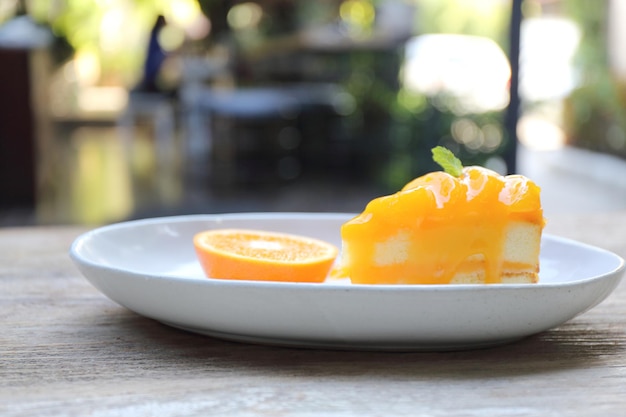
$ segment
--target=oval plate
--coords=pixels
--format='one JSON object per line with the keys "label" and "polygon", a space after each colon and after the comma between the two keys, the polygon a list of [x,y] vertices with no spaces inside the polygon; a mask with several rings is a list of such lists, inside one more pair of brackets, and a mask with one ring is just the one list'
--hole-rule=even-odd
{"label": "oval plate", "polygon": [[241,214],[199,215],[157,218],[119,223],[95,229],[78,237],[70,248],[70,256],[87,279],[110,299],[139,314],[185,330],[229,340],[277,345],[318,348],[379,350],[437,350],[468,349],[507,343],[557,326],[597,305],[615,289],[624,271],[624,259],[608,251],[566,239],[548,235],[542,237],[540,282],[536,284],[446,285],[415,286],[411,285],[356,285],[332,281],[320,284],[217,280],[205,278],[196,257],[192,241],[193,234],[203,230],[228,227],[280,231],[319,238],[341,246],[340,225],[355,215],[319,213],[246,213]]}

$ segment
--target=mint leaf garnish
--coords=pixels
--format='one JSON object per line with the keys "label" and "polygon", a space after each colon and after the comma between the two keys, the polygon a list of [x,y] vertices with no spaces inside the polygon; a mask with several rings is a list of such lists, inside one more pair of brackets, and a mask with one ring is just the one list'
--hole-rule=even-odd
{"label": "mint leaf garnish", "polygon": [[446,148],[441,146],[437,146],[431,150],[433,156],[433,160],[441,166],[445,172],[455,177],[460,177],[462,173],[463,167],[462,163],[450,150]]}

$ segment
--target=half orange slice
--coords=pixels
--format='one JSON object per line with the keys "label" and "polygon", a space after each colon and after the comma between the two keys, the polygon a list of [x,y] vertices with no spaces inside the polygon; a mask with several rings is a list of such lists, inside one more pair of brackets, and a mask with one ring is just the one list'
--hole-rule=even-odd
{"label": "half orange slice", "polygon": [[338,254],[338,247],[320,240],[302,236],[282,233],[241,229],[216,229],[201,232],[195,235],[193,241],[198,258],[207,277],[221,279],[302,282],[324,282]]}

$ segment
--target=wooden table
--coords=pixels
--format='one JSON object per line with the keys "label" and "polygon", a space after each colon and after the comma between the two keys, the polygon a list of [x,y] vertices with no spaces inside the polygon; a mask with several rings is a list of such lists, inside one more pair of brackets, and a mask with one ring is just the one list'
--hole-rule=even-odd
{"label": "wooden table", "polygon": [[[301,416],[324,415],[342,416],[455,415],[478,416],[626,416],[626,280],[599,306],[560,327],[509,345],[482,350],[439,353],[392,353],[327,351],[281,348],[232,343],[180,331],[134,314],[104,297],[81,276],[68,257],[70,242],[86,229],[70,227],[0,228],[0,416]],[[626,212],[609,214],[563,216],[551,219],[546,231],[603,247],[626,257]]]}

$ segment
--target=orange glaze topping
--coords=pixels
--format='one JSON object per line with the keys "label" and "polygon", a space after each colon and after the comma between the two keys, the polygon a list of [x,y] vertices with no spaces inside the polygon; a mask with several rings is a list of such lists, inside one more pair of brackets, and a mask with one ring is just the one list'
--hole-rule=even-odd
{"label": "orange glaze topping", "polygon": [[443,172],[432,172],[410,182],[397,193],[372,200],[361,214],[343,225],[341,230],[344,247],[344,259],[339,273],[349,276],[353,283],[384,284],[448,284],[469,259],[484,257],[485,283],[500,282],[504,263],[503,250],[507,227],[512,222],[521,222],[544,226],[539,187],[527,178],[519,175],[502,176],[493,171],[480,167],[465,167],[461,176],[457,178]]}

